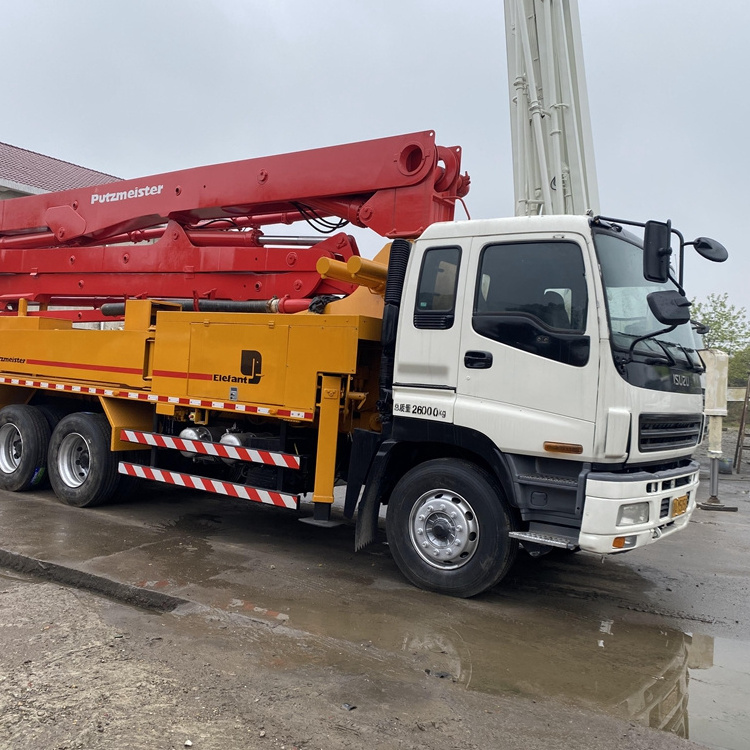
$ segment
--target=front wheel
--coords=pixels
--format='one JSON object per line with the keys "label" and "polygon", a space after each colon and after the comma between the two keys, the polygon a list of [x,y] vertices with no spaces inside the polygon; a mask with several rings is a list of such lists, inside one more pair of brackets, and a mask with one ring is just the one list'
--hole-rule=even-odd
{"label": "front wheel", "polygon": [[402,573],[417,587],[457,597],[469,597],[481,593],[499,582],[510,568],[516,555],[518,544],[508,536],[512,526],[510,513],[502,491],[492,476],[482,469],[464,460],[444,458],[428,461],[409,471],[396,485],[389,501],[386,519],[387,538],[394,558]]}
{"label": "front wheel", "polygon": [[52,434],[48,462],[50,482],[57,497],[68,505],[79,507],[92,507],[108,501],[114,494],[119,483],[118,464],[115,455],[110,449],[111,429],[105,415],[89,413],[73,413],[61,419]]}

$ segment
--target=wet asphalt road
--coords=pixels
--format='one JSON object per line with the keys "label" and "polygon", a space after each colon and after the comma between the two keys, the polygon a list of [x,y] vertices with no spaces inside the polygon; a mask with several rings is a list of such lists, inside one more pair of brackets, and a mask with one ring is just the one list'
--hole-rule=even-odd
{"label": "wet asphalt road", "polygon": [[353,527],[346,525],[327,530],[303,524],[290,512],[199,493],[145,484],[125,502],[99,509],[75,509],[60,504],[50,492],[0,495],[0,565],[48,577],[140,605],[169,608],[188,602],[215,612],[240,615],[265,624],[408,657],[416,667],[482,693],[558,699],[607,712],[723,749],[746,748],[750,729],[745,707],[750,703],[750,477],[721,477],[720,500],[739,509],[735,514],[697,510],[687,530],[651,547],[616,557],[556,553],[534,561],[523,554],[505,583],[473,600],[454,600],[415,589],[402,579],[383,540],[361,553],[353,553]]}

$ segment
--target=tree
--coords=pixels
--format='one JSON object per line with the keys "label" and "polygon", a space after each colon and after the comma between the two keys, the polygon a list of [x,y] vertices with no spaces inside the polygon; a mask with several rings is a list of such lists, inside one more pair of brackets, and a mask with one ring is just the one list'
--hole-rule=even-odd
{"label": "tree", "polygon": [[691,318],[709,327],[709,332],[703,336],[706,348],[716,348],[727,352],[730,356],[735,353],[747,348],[750,344],[750,323],[747,318],[747,312],[745,308],[741,308],[729,303],[727,293],[721,294],[709,294],[705,302],[692,301]]}
{"label": "tree", "polygon": [[748,373],[750,373],[750,346],[733,353],[729,360],[728,367],[728,385],[731,387],[745,387],[748,380]]}

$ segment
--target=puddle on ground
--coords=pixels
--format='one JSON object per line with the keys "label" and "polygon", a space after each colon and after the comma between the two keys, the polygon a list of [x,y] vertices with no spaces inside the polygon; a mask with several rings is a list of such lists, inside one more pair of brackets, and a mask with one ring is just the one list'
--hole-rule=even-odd
{"label": "puddle on ground", "polygon": [[726,750],[747,750],[750,744],[750,644],[745,642],[697,635],[693,635],[689,666],[689,699],[686,713],[689,717],[689,739],[711,747]]}
{"label": "puddle on ground", "polygon": [[[405,654],[419,670],[433,677],[452,680],[470,690],[537,699],[549,698],[603,711],[722,750],[747,750],[750,733],[750,644],[616,619],[594,619],[559,610],[504,606],[499,616],[496,601],[490,607],[468,602],[461,614],[429,602],[427,607],[407,608],[376,613],[347,612],[339,607],[326,613],[324,606],[301,612],[299,606],[292,606],[291,624],[319,635],[335,636],[363,646],[363,654],[374,648]],[[289,668],[302,657],[287,653],[284,661]],[[352,654],[351,670],[366,669],[365,662],[358,666]]]}
{"label": "puddle on ground", "polygon": [[[391,589],[379,577],[368,578],[365,564],[327,565],[318,561],[300,570],[301,552],[287,560],[277,552],[266,560],[256,540],[254,546],[236,548],[237,553],[259,558],[232,565],[207,563],[212,546],[224,531],[219,519],[209,515],[187,514],[164,527],[188,536],[191,543],[182,559],[183,575],[190,568],[189,579],[204,588],[192,587],[188,594],[226,611],[247,614],[322,638],[349,641],[370,655],[377,649],[406,656],[416,669],[436,678],[452,680],[469,690],[539,699],[549,698],[600,710],[722,750],[747,750],[750,733],[750,643],[710,637],[622,617],[619,608],[609,606],[609,616],[594,617],[586,601],[560,608],[540,600],[490,595],[486,600],[457,601],[410,590],[398,585]],[[290,648],[283,659],[288,667],[303,666],[305,656]],[[355,649],[350,668],[366,670],[365,658],[358,668]],[[248,568],[254,571],[253,581],[248,581]],[[365,588],[370,589],[367,596],[356,595]],[[386,585],[377,592],[372,585]],[[229,590],[234,597],[224,601]],[[315,562],[326,557],[313,555]]]}

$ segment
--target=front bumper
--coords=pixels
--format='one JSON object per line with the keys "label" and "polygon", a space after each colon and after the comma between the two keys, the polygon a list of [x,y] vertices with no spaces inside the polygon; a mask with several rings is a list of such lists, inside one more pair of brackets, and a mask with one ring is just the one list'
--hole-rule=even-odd
{"label": "front bumper", "polygon": [[[687,526],[696,505],[697,488],[699,483],[699,463],[692,460],[688,466],[677,469],[653,472],[645,471],[629,474],[620,474],[600,472],[589,473],[586,482],[586,494],[579,543],[581,550],[605,554],[625,551],[650,544]],[[649,509],[648,521],[640,524],[630,525],[617,525],[618,515],[622,506],[642,502],[648,503]]]}

